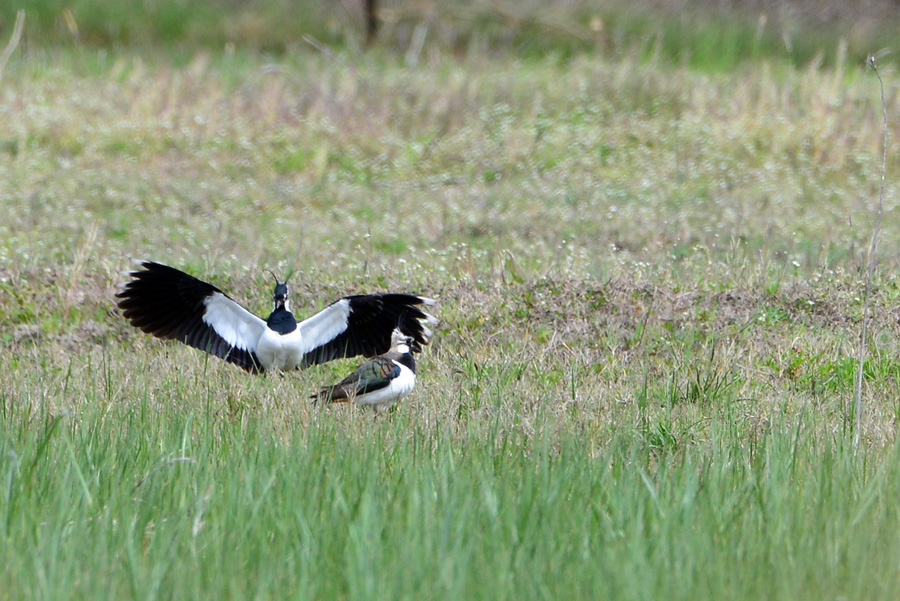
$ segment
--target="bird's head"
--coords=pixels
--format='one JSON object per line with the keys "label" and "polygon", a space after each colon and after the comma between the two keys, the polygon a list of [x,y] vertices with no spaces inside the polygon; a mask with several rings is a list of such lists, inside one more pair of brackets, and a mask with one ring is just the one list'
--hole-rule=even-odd
{"label": "bird's head", "polygon": [[413,352],[418,353],[422,351],[422,348],[415,338],[404,331],[408,329],[407,327],[409,319],[405,311],[400,317],[396,326],[392,334],[392,344],[395,346],[399,344],[407,347],[399,350],[399,352]]}
{"label": "bird's head", "polygon": [[421,348],[414,338],[402,332],[399,328],[395,328],[392,334],[392,349],[400,353],[415,352],[421,352]]}
{"label": "bird's head", "polygon": [[288,297],[289,291],[287,285],[287,280],[290,276],[283,282],[278,280],[274,273],[270,271],[270,273],[275,280],[276,285],[274,290],[273,297],[275,308],[275,310],[283,309],[289,311],[289,304]]}

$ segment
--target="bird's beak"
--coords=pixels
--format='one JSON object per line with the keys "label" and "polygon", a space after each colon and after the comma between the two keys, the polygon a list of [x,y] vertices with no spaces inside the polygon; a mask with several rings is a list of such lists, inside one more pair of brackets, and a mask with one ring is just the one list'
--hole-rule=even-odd
{"label": "bird's beak", "polygon": [[418,342],[414,339],[410,339],[409,343],[408,344],[409,347],[411,352],[415,352],[418,353],[422,351],[422,349]]}

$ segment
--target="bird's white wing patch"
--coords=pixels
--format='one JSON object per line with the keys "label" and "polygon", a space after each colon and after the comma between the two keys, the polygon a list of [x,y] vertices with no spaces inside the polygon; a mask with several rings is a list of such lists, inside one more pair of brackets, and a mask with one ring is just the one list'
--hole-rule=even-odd
{"label": "bird's white wing patch", "polygon": [[306,354],[334,339],[346,330],[350,313],[350,304],[348,300],[342,299],[330,305],[318,313],[300,322],[298,326],[302,336],[302,352]]}
{"label": "bird's white wing patch", "polygon": [[266,322],[248,311],[222,293],[216,292],[204,300],[205,310],[203,321],[212,327],[220,337],[235,348],[251,351],[255,351],[258,341],[266,329]]}

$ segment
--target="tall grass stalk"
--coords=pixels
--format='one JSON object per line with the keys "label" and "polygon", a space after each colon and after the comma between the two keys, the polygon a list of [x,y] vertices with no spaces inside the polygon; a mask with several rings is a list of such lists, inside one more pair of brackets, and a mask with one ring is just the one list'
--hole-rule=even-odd
{"label": "tall grass stalk", "polygon": [[858,447],[861,434],[862,386],[865,359],[870,297],[878,240],[880,235],[885,187],[888,144],[887,106],[884,95],[884,85],[877,68],[875,55],[870,55],[867,59],[867,66],[872,69],[878,79],[880,87],[880,96],[883,120],[883,132],[881,177],[875,223],[871,241],[866,271],[862,325],[861,329],[855,392],[855,425],[854,448]]}
{"label": "tall grass stalk", "polygon": [[9,59],[19,43],[24,28],[25,14],[25,10],[18,10],[16,16],[15,25],[10,39],[0,56],[0,82],[2,82],[4,70]]}

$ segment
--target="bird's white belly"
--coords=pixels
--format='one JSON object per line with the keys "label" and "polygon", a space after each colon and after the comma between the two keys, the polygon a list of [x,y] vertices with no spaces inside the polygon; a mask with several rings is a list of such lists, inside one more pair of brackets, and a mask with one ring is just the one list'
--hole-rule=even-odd
{"label": "bird's white belly", "polygon": [[372,392],[357,396],[355,402],[362,405],[367,405],[376,406],[379,408],[387,408],[407,395],[413,390],[415,383],[415,374],[405,366],[401,365],[401,372],[399,376],[390,382],[387,387]]}
{"label": "bird's white belly", "polygon": [[300,329],[285,335],[281,335],[267,328],[259,339],[256,349],[256,354],[262,366],[267,370],[273,369],[284,370],[295,369],[301,362],[303,358]]}

